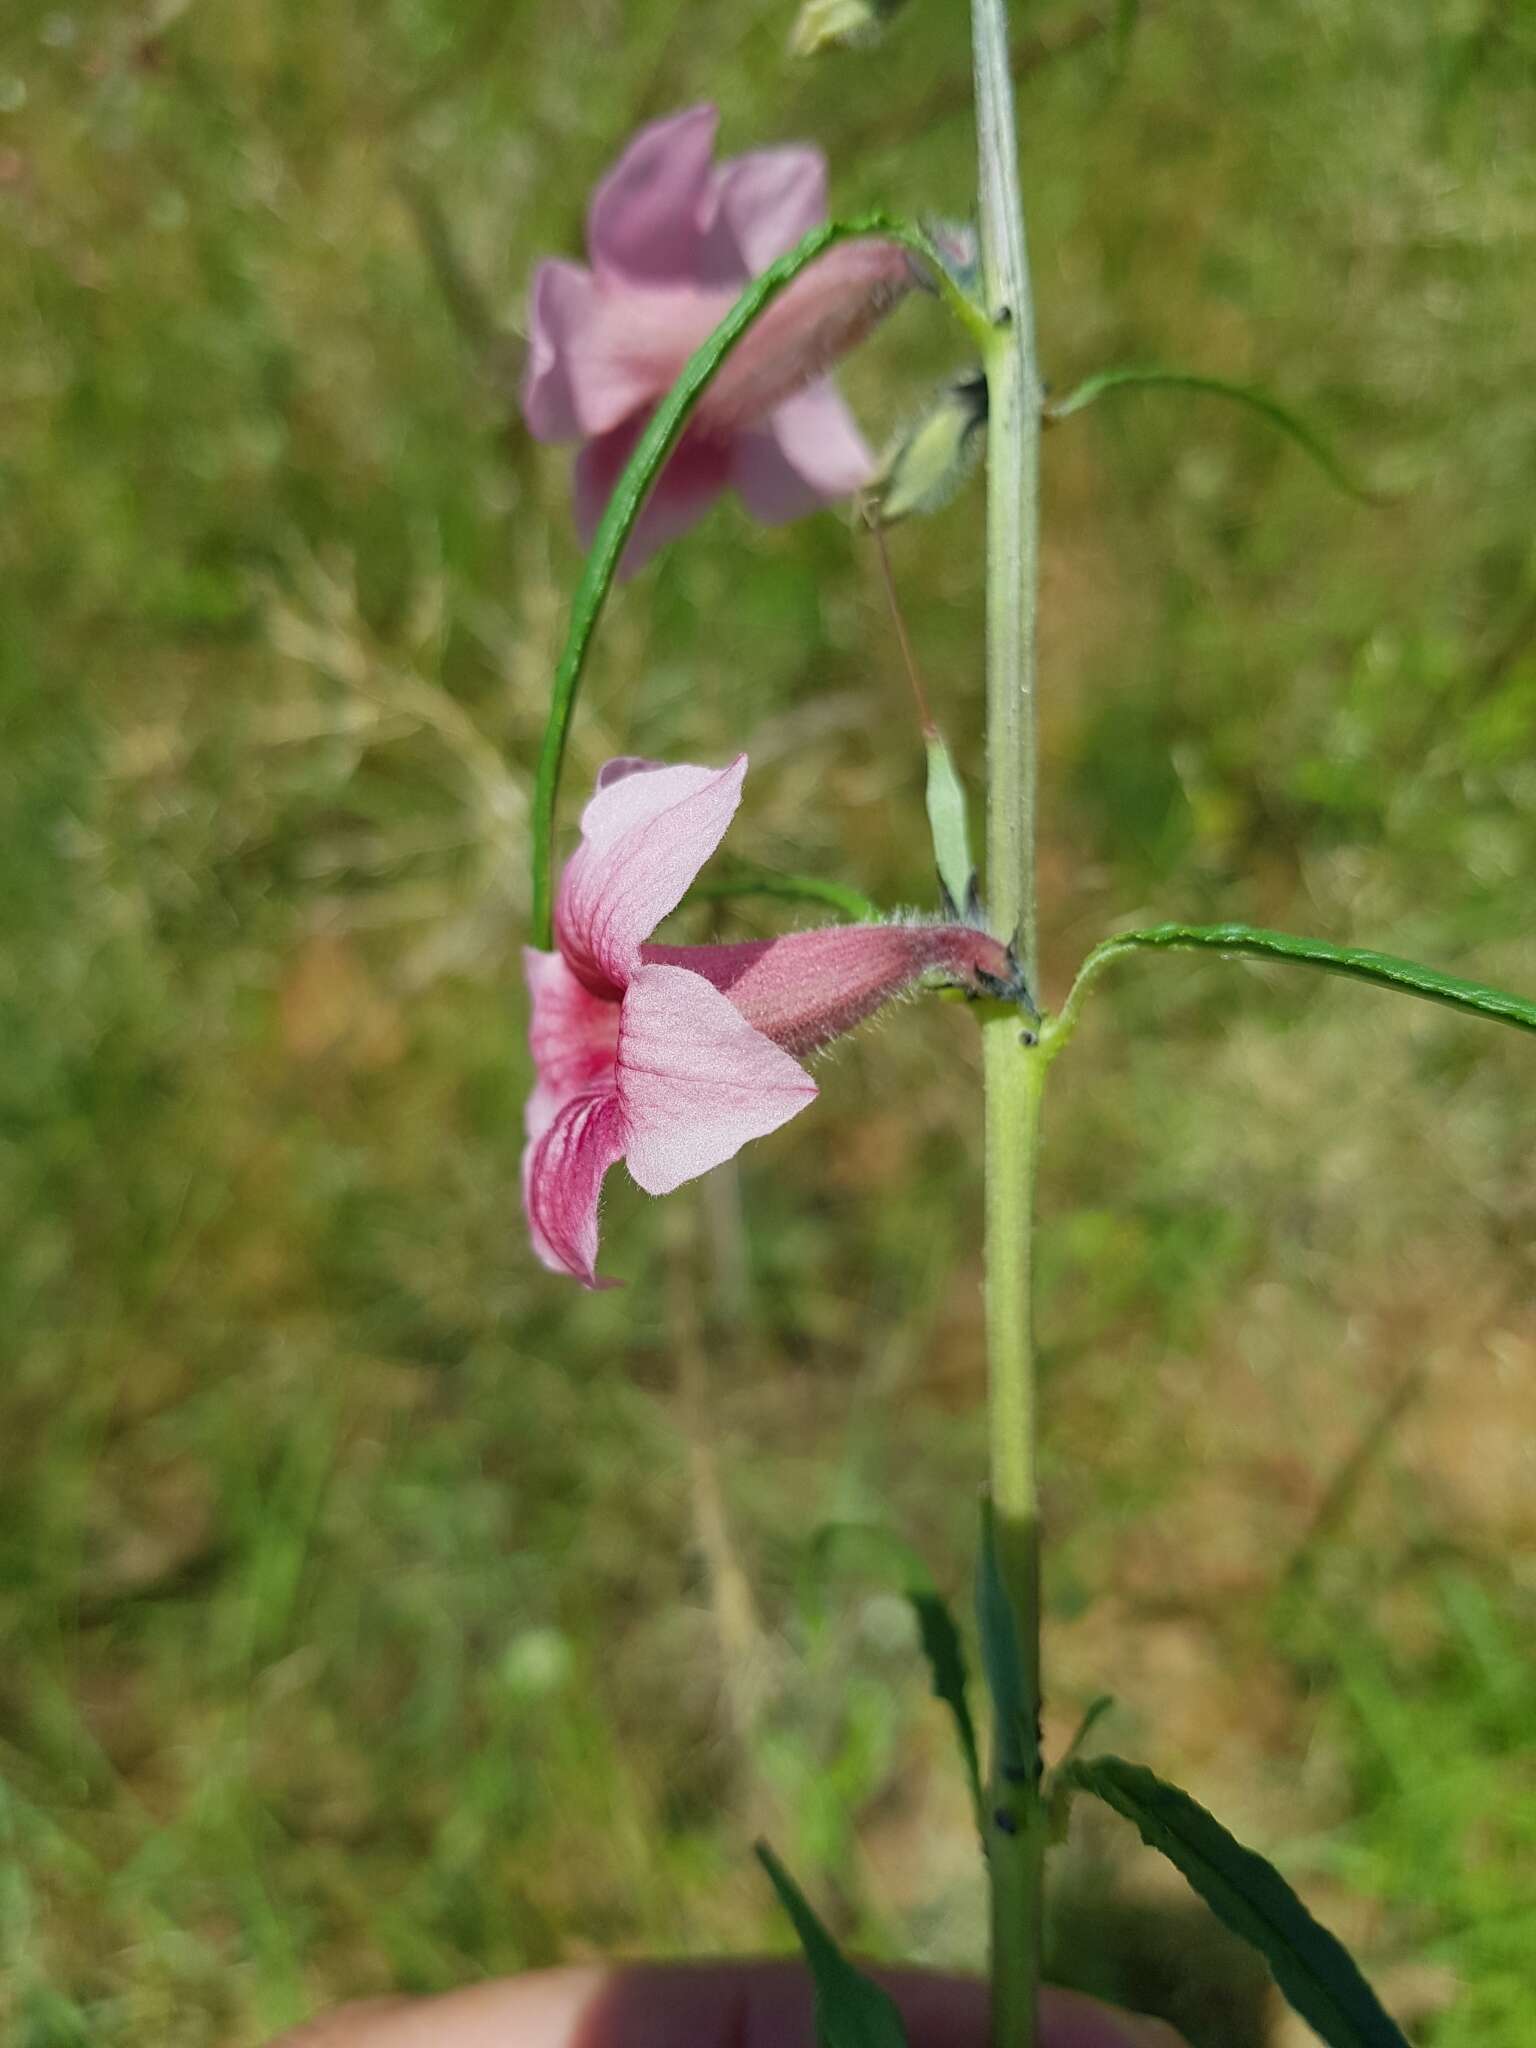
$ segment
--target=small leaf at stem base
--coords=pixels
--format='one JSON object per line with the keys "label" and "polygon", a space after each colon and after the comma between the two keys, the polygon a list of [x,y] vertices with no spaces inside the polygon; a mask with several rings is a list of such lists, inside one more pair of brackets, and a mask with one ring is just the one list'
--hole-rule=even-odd
{"label": "small leaf at stem base", "polygon": [[768,1845],[760,1842],[755,1850],[793,1924],[813,1980],[817,2037],[820,2048],[908,2048],[906,2032],[896,2005],[889,1995],[849,1963],[794,1881]]}

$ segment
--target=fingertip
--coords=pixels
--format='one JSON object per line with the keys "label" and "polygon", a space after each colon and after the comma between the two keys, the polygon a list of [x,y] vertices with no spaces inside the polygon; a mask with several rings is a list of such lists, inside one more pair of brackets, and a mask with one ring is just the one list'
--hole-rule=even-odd
{"label": "fingertip", "polygon": [[1041,2048],[1187,2048],[1185,2043],[1172,2027],[1162,2020],[1113,2008],[1083,1993],[1048,1988],[1041,1993]]}

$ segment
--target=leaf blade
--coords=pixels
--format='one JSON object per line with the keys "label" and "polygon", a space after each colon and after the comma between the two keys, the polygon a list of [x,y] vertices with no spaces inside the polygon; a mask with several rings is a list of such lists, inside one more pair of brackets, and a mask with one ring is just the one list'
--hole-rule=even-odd
{"label": "leaf blade", "polygon": [[757,1855],[793,1925],[813,1980],[817,2037],[822,2048],[907,2048],[907,2035],[897,2007],[888,1994],[850,1964],[785,1867],[765,1842],[756,1844]]}
{"label": "leaf blade", "polygon": [[1111,936],[1089,952],[1062,1013],[1064,1017],[1090,981],[1109,961],[1135,950],[1202,950],[1313,967],[1536,1033],[1536,1000],[1444,973],[1397,956],[1235,923],[1206,927],[1170,923]]}
{"label": "leaf blade", "polygon": [[1280,1873],[1262,1857],[1242,1845],[1197,1802],[1144,1767],[1106,1755],[1071,1766],[1070,1781],[1134,1823],[1146,1844],[1170,1859],[1219,1919],[1263,1954],[1288,2002],[1331,2048],[1410,2048],[1405,2037],[1388,2015],[1347,1951],[1310,1913]]}
{"label": "leaf blade", "polygon": [[1047,422],[1059,422],[1082,410],[1106,392],[1134,386],[1172,388],[1227,399],[1259,414],[1307,453],[1337,487],[1364,504],[1387,503],[1387,495],[1362,481],[1333,451],[1326,441],[1295,413],[1259,387],[1197,373],[1164,369],[1154,366],[1118,366],[1088,376],[1064,398],[1046,407]]}

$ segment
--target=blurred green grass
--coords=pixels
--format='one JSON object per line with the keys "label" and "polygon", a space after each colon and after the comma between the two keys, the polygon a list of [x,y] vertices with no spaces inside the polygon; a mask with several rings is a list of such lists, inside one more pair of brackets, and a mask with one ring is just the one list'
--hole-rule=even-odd
{"label": "blurred green grass", "polygon": [[[981,1454],[974,1047],[962,1014],[909,1010],[829,1063],[818,1108],[711,1190],[661,1206],[615,1191],[606,1238],[624,1293],[580,1300],[532,1267],[517,1218],[526,773],[575,566],[561,456],[530,447],[436,285],[400,179],[421,181],[508,324],[537,255],[576,248],[584,193],[637,119],[714,96],[730,148],[810,134],[829,150],[838,204],[966,211],[965,46],[952,9],[914,7],[879,58],[796,71],[781,58],[788,7],[215,1],[142,10],[22,3],[0,28],[0,1216],[0,2026],[21,2043],[246,2043],[327,1999],[607,1950],[724,1949],[784,1939],[745,1850],[766,1826],[851,1937],[887,1950],[974,1961],[982,1923],[961,1791],[890,1601],[807,1581],[806,1539],[830,1517],[889,1517],[962,1589]],[[1268,384],[1398,495],[1364,513],[1256,423],[1209,403],[1123,393],[1048,438],[1045,653],[1047,994],[1111,921],[1151,913],[1304,927],[1536,989],[1536,557],[1532,544],[1536,35],[1528,6],[1306,0],[1243,11],[1150,4],[1120,75],[1102,37],[1031,71],[1020,93],[1044,350],[1057,388],[1110,361],[1155,360]],[[1275,1852],[1432,2048],[1520,2048],[1534,2036],[1536,1379],[1529,1053],[1519,1039],[1306,979],[1162,959],[1120,970],[1058,1075],[1044,1185],[1053,1741],[1105,1685],[1123,1702],[1114,1734]],[[593,664],[570,790],[610,751],[754,758],[736,851],[925,903],[919,754],[872,563],[833,517],[764,537],[725,507],[615,605]],[[1255,1979],[1120,1840],[1087,1831],[1063,1860],[1058,1970],[1176,2016],[1198,2046],[1283,2040]],[[891,545],[908,624],[962,760],[977,761],[981,526],[976,494]],[[877,437],[955,360],[936,314],[907,307],[846,380]],[[1058,37],[1074,13],[1043,4],[1021,26]]]}

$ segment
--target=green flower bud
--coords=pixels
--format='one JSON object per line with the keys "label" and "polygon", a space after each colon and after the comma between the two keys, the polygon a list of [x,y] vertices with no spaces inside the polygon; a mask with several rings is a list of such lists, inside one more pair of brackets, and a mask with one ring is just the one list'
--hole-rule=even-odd
{"label": "green flower bud", "polygon": [[887,527],[907,517],[932,513],[948,503],[973,469],[987,415],[987,388],[984,374],[978,370],[943,388],[917,423],[893,442],[865,499],[868,514],[875,523]]}
{"label": "green flower bud", "polygon": [[804,0],[789,39],[791,55],[809,57],[833,50],[864,46],[875,41],[906,0]]}

